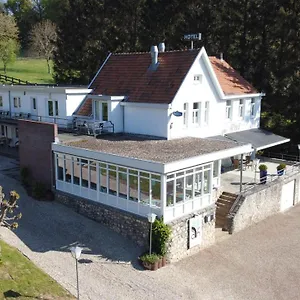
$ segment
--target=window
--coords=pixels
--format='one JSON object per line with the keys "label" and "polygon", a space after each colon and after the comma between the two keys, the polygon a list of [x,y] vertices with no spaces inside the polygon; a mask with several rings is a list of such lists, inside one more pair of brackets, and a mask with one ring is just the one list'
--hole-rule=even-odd
{"label": "window", "polygon": [[194,83],[202,83],[202,75],[200,74],[196,74],[198,75],[194,75]]}
{"label": "window", "polygon": [[255,115],[255,99],[253,98],[251,98],[251,106],[250,111],[251,117],[254,117]]}
{"label": "window", "polygon": [[18,132],[18,128],[15,128],[15,137],[18,138],[19,137]]}
{"label": "window", "polygon": [[107,103],[103,102],[102,105],[102,121],[108,121],[108,107]]}
{"label": "window", "polygon": [[32,106],[33,110],[36,110],[36,98],[32,98]]}
{"label": "window", "polygon": [[244,114],[244,103],[243,99],[240,99],[239,102],[239,117],[242,118],[243,118]]}
{"label": "window", "polygon": [[183,124],[186,128],[188,124],[188,103],[184,103],[183,108]]}
{"label": "window", "polygon": [[207,101],[205,102],[204,115],[204,124],[208,125],[209,121],[209,102]]}
{"label": "window", "polygon": [[5,136],[4,125],[1,125],[1,135],[4,136]]}
{"label": "window", "polygon": [[116,167],[111,165],[109,165],[108,182],[109,190],[109,194],[113,195],[117,195],[117,176]]}
{"label": "window", "polygon": [[0,96],[0,107],[3,107],[3,98],[4,97]]}
{"label": "window", "polygon": [[58,116],[59,114],[58,105],[58,101],[54,100],[49,100],[48,103],[48,115],[51,116]]}
{"label": "window", "polygon": [[106,164],[101,163],[100,166],[100,173],[99,171],[100,179],[100,191],[104,193],[107,193],[107,173]]}
{"label": "window", "polygon": [[198,103],[193,103],[192,119],[192,123],[194,124],[198,124],[199,126],[200,122],[200,118],[201,108],[201,103],[197,102]]}
{"label": "window", "polygon": [[227,119],[231,119],[231,111],[232,109],[231,104],[232,106],[231,101],[232,100],[227,100],[226,103],[226,117]]}
{"label": "window", "polygon": [[13,99],[15,109],[16,108],[21,107],[21,98],[19,97],[14,97]]}

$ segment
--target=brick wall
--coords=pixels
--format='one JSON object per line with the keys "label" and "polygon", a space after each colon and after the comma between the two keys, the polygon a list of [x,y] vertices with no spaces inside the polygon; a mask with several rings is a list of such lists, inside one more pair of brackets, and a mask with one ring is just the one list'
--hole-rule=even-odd
{"label": "brick wall", "polygon": [[32,176],[34,180],[42,182],[49,188],[51,188],[52,182],[53,167],[52,158],[51,143],[55,141],[55,137],[57,136],[57,124],[46,123],[26,120],[18,120],[19,136],[19,151],[20,167],[27,167],[30,169]]}

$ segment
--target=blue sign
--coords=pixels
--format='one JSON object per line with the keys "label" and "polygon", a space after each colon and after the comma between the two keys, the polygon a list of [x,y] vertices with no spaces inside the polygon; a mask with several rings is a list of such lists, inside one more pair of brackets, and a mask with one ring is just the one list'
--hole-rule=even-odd
{"label": "blue sign", "polygon": [[183,113],[178,111],[174,111],[176,112],[173,112],[173,115],[177,117],[179,117],[183,115]]}

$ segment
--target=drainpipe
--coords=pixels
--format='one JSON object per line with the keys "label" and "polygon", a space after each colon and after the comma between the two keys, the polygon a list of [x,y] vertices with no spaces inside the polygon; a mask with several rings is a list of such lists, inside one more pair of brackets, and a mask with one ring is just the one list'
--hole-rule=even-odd
{"label": "drainpipe", "polygon": [[243,173],[243,154],[241,154],[241,158],[240,159],[241,163],[240,172],[240,194],[242,191],[242,187]]}
{"label": "drainpipe", "polygon": [[11,117],[11,91],[9,90],[8,94],[9,92],[9,113]]}

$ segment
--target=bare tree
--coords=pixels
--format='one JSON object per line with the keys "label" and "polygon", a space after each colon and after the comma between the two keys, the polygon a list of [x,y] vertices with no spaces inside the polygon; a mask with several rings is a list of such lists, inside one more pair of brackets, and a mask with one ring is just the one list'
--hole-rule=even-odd
{"label": "bare tree", "polygon": [[56,25],[52,22],[49,20],[45,20],[41,22],[36,24],[32,29],[30,33],[31,46],[33,51],[38,53],[39,55],[40,56],[46,59],[48,68],[48,72],[50,75],[51,71],[50,62],[53,56],[54,51],[56,47],[57,34],[56,29]]}
{"label": "bare tree", "polygon": [[9,200],[4,200],[5,196],[3,192],[3,189],[0,185],[0,226],[3,226],[11,229],[15,229],[18,227],[18,223],[16,221],[20,219],[23,215],[21,213],[17,214],[14,214],[14,210],[18,207],[17,202],[19,198],[19,194],[15,191],[11,191],[9,195]]}

